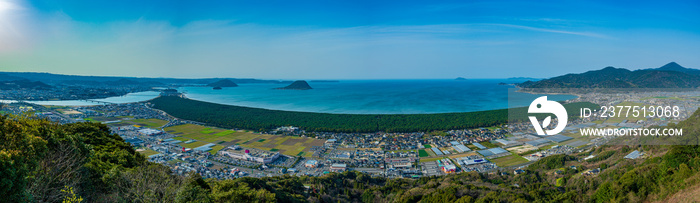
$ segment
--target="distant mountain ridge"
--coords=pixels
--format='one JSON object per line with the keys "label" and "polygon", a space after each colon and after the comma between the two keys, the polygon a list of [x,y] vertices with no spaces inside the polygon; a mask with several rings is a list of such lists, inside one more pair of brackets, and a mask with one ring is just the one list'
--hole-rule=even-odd
{"label": "distant mountain ridge", "polygon": [[688,68],[686,68],[680,65],[675,62],[671,62],[661,67],[654,69],[646,69],[649,70],[655,70],[670,71],[674,71],[686,73],[691,74],[700,75],[700,70],[696,69]]}
{"label": "distant mountain ridge", "polygon": [[595,70],[577,74],[568,74],[538,81],[529,81],[518,84],[519,87],[526,88],[695,88],[700,87],[700,70],[687,68],[681,66],[674,62],[671,62],[659,68],[651,69],[645,69],[632,71],[622,68],[607,67],[600,70]]}
{"label": "distant mountain ridge", "polygon": [[91,76],[69,75],[47,73],[31,72],[0,72],[0,81],[18,80],[27,79],[34,81],[40,81],[47,84],[60,84],[83,85],[96,85],[101,84],[112,85],[116,84],[127,85],[154,85],[177,84],[207,84],[226,79],[238,84],[247,83],[283,83],[289,81],[255,79],[247,78],[211,78],[191,79],[169,78],[157,78],[135,77],[103,76]]}
{"label": "distant mountain ridge", "polygon": [[214,87],[237,87],[238,85],[232,81],[228,79],[224,79],[213,83],[208,84],[207,86]]}
{"label": "distant mountain ridge", "polygon": [[32,89],[42,89],[51,88],[51,86],[39,81],[32,81],[25,79],[19,79],[21,80],[1,81],[0,82],[0,89],[6,90],[7,89],[27,88]]}

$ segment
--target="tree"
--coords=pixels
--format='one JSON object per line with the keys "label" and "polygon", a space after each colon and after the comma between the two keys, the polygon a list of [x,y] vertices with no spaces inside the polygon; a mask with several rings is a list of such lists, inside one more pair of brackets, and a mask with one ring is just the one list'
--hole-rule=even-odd
{"label": "tree", "polygon": [[61,192],[65,194],[64,199],[63,197],[62,203],[79,203],[83,201],[83,198],[78,196],[74,193],[73,188],[68,186],[65,186],[64,189],[61,189]]}
{"label": "tree", "polygon": [[119,192],[124,199],[131,202],[174,202],[183,181],[183,178],[172,173],[172,171],[167,167],[159,164],[148,163],[142,166],[126,171],[123,173],[119,173],[117,180],[114,181],[117,185]]}
{"label": "tree", "polygon": [[255,189],[250,187],[248,183],[235,180],[223,180],[221,181],[214,181],[212,184],[212,193],[211,195],[214,202],[276,202],[275,194],[263,189]]}
{"label": "tree", "polygon": [[70,193],[75,188],[85,181],[85,172],[82,167],[89,153],[87,148],[78,137],[72,135],[68,135],[63,139],[58,140],[50,137],[49,152],[38,162],[38,166],[29,179],[29,186],[27,190],[33,197],[36,202],[57,202],[66,197],[66,193],[61,190],[65,187],[70,187]]}
{"label": "tree", "polygon": [[194,172],[190,172],[187,178],[184,183],[184,185],[178,192],[175,198],[175,202],[192,202],[203,203],[212,202],[210,195],[209,197],[210,188],[208,184],[204,181],[200,175]]}
{"label": "tree", "polygon": [[2,201],[15,202],[25,202],[30,200],[29,192],[26,189],[28,181],[26,177],[36,168],[41,157],[43,157],[47,150],[47,141],[41,138],[47,136],[48,131],[43,130],[42,127],[52,124],[46,121],[29,119],[25,117],[15,116],[9,117],[5,115],[0,115],[0,194],[3,198]]}

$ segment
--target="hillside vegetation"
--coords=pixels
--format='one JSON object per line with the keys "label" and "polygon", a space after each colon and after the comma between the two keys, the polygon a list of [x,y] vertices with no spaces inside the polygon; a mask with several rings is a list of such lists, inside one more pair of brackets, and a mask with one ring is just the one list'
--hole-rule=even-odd
{"label": "hillside vegetation", "polygon": [[[688,146],[606,146],[595,148],[590,152],[546,157],[527,168],[525,174],[481,174],[473,172],[415,179],[387,179],[356,172],[332,173],[321,177],[289,176],[258,178],[242,178],[231,180],[203,180],[199,175],[192,173],[186,177],[176,176],[165,166],[148,162],[117,135],[110,134],[105,124],[83,123],[60,125],[43,120],[13,116],[0,116],[0,194],[5,202],[58,202],[74,195],[88,202],[635,202],[675,200],[684,200],[673,193],[695,188],[700,178],[700,147],[696,145]],[[691,118],[676,125],[690,132],[688,136],[698,136],[700,113],[696,112]],[[607,158],[594,162],[578,162],[590,153],[605,153],[609,151],[618,151]],[[622,159],[623,155],[635,149],[640,149],[650,154],[650,158],[633,160]],[[588,176],[580,173],[591,168],[601,168],[601,174]],[[74,193],[62,192],[62,188],[71,188]],[[562,170],[560,174],[553,174],[557,170]]]}

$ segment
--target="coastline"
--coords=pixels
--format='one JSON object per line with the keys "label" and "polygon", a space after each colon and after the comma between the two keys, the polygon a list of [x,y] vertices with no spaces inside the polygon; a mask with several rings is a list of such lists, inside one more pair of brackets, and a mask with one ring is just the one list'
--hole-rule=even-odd
{"label": "coastline", "polygon": [[[147,91],[132,92],[119,96],[109,97],[97,99],[58,100],[0,100],[3,103],[10,103],[25,102],[38,105],[67,106],[88,106],[101,105],[113,103],[118,104],[133,103],[148,102],[162,96],[160,94],[156,95],[160,91]],[[489,109],[483,109],[468,111],[456,111],[434,112],[373,112],[369,111],[365,113],[330,112],[306,110],[272,108],[255,106],[256,105],[247,105],[224,103],[213,101],[204,100],[196,98],[192,98],[188,96],[189,92],[187,90],[179,93],[181,98],[214,103],[223,105],[227,105],[243,107],[256,108],[275,111],[285,111],[309,113],[343,114],[358,115],[402,115],[425,114],[435,114],[464,113],[497,110],[502,110],[512,108],[508,106],[503,108],[497,107]],[[568,95],[575,96],[575,98],[560,100],[561,101],[571,102],[581,97],[581,95],[576,93],[563,93],[557,92],[553,93],[549,92],[545,93],[528,91],[524,88],[519,87],[517,84],[507,84],[515,87],[515,92],[524,93],[532,95],[544,94],[551,95]],[[132,94],[144,93],[147,92],[151,92],[154,94],[152,98],[125,101],[104,101],[104,100],[121,98],[126,97]]]}
{"label": "coastline", "polygon": [[539,93],[523,90],[526,88],[522,88],[514,84],[513,85],[516,89],[515,93],[516,92],[531,94],[541,94],[560,95],[569,95],[576,96],[576,98],[565,100],[564,101],[570,102],[570,101],[581,98],[582,96],[581,94],[577,93],[554,93],[550,92],[544,93]]}
{"label": "coastline", "polygon": [[[5,100],[0,100],[1,103],[18,103],[23,102],[38,105],[63,106],[90,106],[108,104],[112,103],[116,104],[135,103],[147,101],[158,97],[159,91],[148,90],[150,91],[144,91],[132,92],[119,96],[115,96],[102,98],[88,99],[62,100],[13,100],[9,99]],[[133,97],[148,96],[146,95],[137,95],[140,94],[148,93],[150,92],[154,92],[153,98],[147,99],[140,99],[137,101],[132,101],[128,100],[124,102],[117,100],[122,99],[129,97]],[[105,101],[110,100],[112,101]]]}
{"label": "coastline", "polygon": [[[149,101],[155,109],[161,110],[172,116],[186,120],[196,121],[223,128],[256,130],[257,129],[268,129],[276,127],[289,125],[302,128],[308,131],[325,132],[421,132],[436,130],[448,130],[495,126],[506,124],[512,119],[527,120],[527,107],[509,108],[474,112],[452,113],[420,114],[337,114],[273,110],[221,104],[183,98],[175,96],[163,96]],[[568,108],[583,107],[597,108],[597,105],[587,102],[563,104]]]}

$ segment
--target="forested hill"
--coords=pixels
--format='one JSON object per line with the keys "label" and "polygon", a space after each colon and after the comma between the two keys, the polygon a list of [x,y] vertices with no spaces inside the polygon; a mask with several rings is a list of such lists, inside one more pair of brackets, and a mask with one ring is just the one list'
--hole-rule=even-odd
{"label": "forested hill", "polygon": [[22,80],[4,81],[0,81],[0,90],[8,90],[25,88],[28,89],[46,89],[51,87],[51,86],[41,82],[37,81],[32,82],[32,81],[24,79],[20,79]]}
{"label": "forested hill", "polygon": [[674,62],[672,62],[659,68],[653,69],[647,69],[632,71],[621,68],[607,67],[600,70],[596,70],[578,74],[569,74],[533,82],[534,81],[528,81],[517,85],[523,88],[695,88],[700,87],[700,70],[685,68]]}
{"label": "forested hill", "polygon": [[[170,96],[172,97],[159,97],[149,101],[156,108],[178,118],[206,123],[212,125],[225,128],[258,130],[262,131],[282,126],[296,126],[308,131],[327,132],[427,132],[435,130],[442,130],[463,129],[494,126],[508,123],[509,113],[516,114],[526,120],[526,108],[517,108],[513,110],[504,109],[484,111],[459,113],[419,114],[337,114],[300,112],[273,110],[218,104]],[[578,113],[578,108],[584,107],[591,108],[599,108],[595,104],[584,102],[578,103],[565,104],[571,114]]]}
{"label": "forested hill", "polygon": [[313,88],[305,81],[303,80],[298,80],[285,87],[276,88],[274,89],[289,90],[308,90]]}

